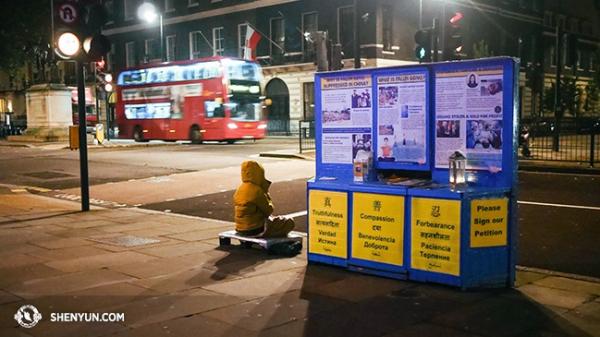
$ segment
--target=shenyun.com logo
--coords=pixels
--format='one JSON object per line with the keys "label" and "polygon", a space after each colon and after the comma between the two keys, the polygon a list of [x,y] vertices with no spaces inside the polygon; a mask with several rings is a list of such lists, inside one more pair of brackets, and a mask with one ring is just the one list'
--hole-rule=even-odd
{"label": "shenyun.com logo", "polygon": [[24,305],[19,308],[17,312],[14,316],[14,319],[23,327],[27,328],[31,328],[35,326],[42,318],[42,316],[38,309],[32,305]]}

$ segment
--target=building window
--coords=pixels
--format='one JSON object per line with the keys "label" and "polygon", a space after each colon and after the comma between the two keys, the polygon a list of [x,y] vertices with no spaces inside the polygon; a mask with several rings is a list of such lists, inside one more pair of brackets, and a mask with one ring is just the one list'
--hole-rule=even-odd
{"label": "building window", "polygon": [[175,11],[175,0],[165,0],[164,3],[164,11],[166,12],[170,12]]}
{"label": "building window", "polygon": [[555,46],[551,46],[550,49],[550,54],[549,52],[550,60],[550,66],[555,67],[556,65],[556,53]]}
{"label": "building window", "polygon": [[354,54],[353,49],[353,6],[345,7],[338,8],[337,17],[337,21],[338,43],[341,44],[342,50],[344,53],[345,57],[353,57]]}
{"label": "building window", "polygon": [[127,42],[125,45],[126,63],[126,67],[131,67],[135,66],[137,62],[136,57],[135,46],[135,42]]}
{"label": "building window", "polygon": [[382,5],[382,38],[383,50],[390,51],[392,50],[393,36],[393,6],[389,5]]}
{"label": "building window", "polygon": [[554,26],[553,21],[553,16],[552,12],[546,11],[544,14],[544,26],[548,27],[552,27]]}
{"label": "building window", "polygon": [[583,70],[582,66],[582,54],[581,50],[577,50],[576,55],[577,59],[576,61],[577,69],[579,70]]}
{"label": "building window", "polygon": [[595,72],[596,62],[596,58],[594,54],[591,54],[589,60],[589,71],[591,72]]}
{"label": "building window", "polygon": [[136,15],[137,9],[140,4],[140,0],[124,0],[124,16],[125,20],[129,20],[134,19],[135,15]]}
{"label": "building window", "polygon": [[170,35],[166,37],[166,61],[174,61],[176,58],[176,35]]}
{"label": "building window", "polygon": [[188,0],[188,7],[198,6],[199,5],[199,1],[197,0]]}
{"label": "building window", "polygon": [[114,22],[114,1],[112,0],[105,0],[104,3],[104,7],[106,12],[107,20],[106,24],[113,24]]}
{"label": "building window", "polygon": [[571,18],[569,21],[569,26],[567,29],[571,32],[575,33],[579,33],[579,20],[578,20],[575,18]]}
{"label": "building window", "polygon": [[115,68],[114,62],[115,48],[115,44],[113,43],[111,43],[110,51],[107,53],[106,58],[106,68],[109,72],[114,70]]}
{"label": "building window", "polygon": [[559,25],[563,31],[566,27],[565,25],[566,19],[564,15],[559,15],[558,17],[557,15],[557,20],[556,24]]}
{"label": "building window", "polygon": [[238,27],[238,57],[243,58],[244,55],[243,55],[245,47],[245,42],[248,25],[246,24],[239,24]]}
{"label": "building window", "polygon": [[303,92],[304,114],[304,120],[314,120],[315,116],[314,115],[314,82],[303,83]]}
{"label": "building window", "polygon": [[305,34],[310,33],[314,33],[318,31],[318,12],[311,12],[302,14],[302,32],[303,36],[301,36],[302,46],[303,51],[307,54],[311,55],[315,53],[314,48],[314,44],[306,41]]}
{"label": "building window", "polygon": [[190,59],[200,58],[201,56],[201,52],[200,47],[203,41],[201,40],[203,39],[201,31],[193,31],[195,32],[190,32]]}
{"label": "building window", "polygon": [[144,61],[147,62],[160,59],[160,41],[156,39],[147,39],[146,41],[145,39],[144,50]]}
{"label": "building window", "polygon": [[224,28],[222,27],[216,27],[212,29],[213,51],[213,56],[222,56],[224,53],[224,41],[223,32]]}
{"label": "building window", "polygon": [[283,55],[285,47],[285,40],[284,19],[280,17],[278,18],[271,18],[270,23],[270,37],[272,41],[276,43],[279,47],[275,46],[272,42],[270,45],[270,56],[277,55]]}

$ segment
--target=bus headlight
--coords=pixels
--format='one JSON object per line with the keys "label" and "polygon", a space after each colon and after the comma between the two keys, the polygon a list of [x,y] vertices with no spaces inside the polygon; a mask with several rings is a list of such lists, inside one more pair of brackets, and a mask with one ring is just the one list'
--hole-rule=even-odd
{"label": "bus headlight", "polygon": [[227,126],[229,129],[236,129],[238,128],[237,124],[233,123],[228,123]]}
{"label": "bus headlight", "polygon": [[267,124],[259,124],[257,128],[258,129],[265,129],[267,128]]}

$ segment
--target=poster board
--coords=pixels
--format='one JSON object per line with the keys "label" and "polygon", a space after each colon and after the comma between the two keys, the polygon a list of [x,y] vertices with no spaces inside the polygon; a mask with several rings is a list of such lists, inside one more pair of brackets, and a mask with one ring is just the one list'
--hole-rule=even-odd
{"label": "poster board", "polygon": [[374,77],[375,92],[374,151],[375,167],[381,169],[430,170],[429,123],[430,119],[429,94],[429,73],[427,68],[421,67],[403,68],[393,68],[375,72]]}

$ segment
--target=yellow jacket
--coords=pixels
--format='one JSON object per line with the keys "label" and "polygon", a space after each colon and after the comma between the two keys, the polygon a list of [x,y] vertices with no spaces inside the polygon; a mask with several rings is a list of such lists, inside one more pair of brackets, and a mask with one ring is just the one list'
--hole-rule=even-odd
{"label": "yellow jacket", "polygon": [[256,161],[244,161],[241,166],[241,173],[242,183],[235,192],[234,197],[236,231],[247,231],[262,228],[266,219],[273,213],[273,204],[268,191],[271,182],[265,178],[265,172],[262,166]]}

